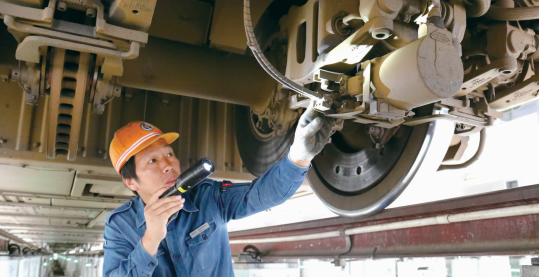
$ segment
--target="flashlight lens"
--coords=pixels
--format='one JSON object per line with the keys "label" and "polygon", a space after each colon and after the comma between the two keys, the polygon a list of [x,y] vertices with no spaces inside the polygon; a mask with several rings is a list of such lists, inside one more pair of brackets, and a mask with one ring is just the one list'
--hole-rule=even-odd
{"label": "flashlight lens", "polygon": [[206,170],[209,171],[212,169],[212,165],[208,164],[209,163],[204,163],[203,165]]}

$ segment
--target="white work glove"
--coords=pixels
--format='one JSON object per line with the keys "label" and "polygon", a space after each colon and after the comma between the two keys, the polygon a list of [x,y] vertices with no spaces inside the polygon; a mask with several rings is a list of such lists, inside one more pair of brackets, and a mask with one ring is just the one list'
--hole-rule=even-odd
{"label": "white work glove", "polygon": [[310,161],[319,153],[320,153],[326,144],[331,134],[333,126],[335,125],[335,119],[324,116],[313,109],[313,100],[307,109],[300,118],[296,129],[294,141],[290,149],[289,156],[291,160],[302,161]]}

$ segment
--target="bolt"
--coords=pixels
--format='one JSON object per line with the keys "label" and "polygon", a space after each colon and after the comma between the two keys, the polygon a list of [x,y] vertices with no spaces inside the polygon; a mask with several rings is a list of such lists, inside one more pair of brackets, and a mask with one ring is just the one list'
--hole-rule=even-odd
{"label": "bolt", "polygon": [[62,2],[59,2],[57,5],[57,9],[60,11],[66,11],[67,7],[66,3]]}
{"label": "bolt", "polygon": [[2,138],[0,138],[0,144],[6,143],[8,141],[6,139]]}
{"label": "bolt", "polygon": [[96,15],[96,10],[94,9],[87,9],[86,12],[86,16],[91,17],[89,18],[94,18]]}
{"label": "bolt", "polygon": [[98,150],[98,154],[100,154],[100,155],[104,153],[104,150],[100,149]]}
{"label": "bolt", "polygon": [[33,145],[33,147],[38,147],[42,144],[39,142],[34,142]]}
{"label": "bolt", "polygon": [[226,161],[224,165],[226,166],[224,167],[229,167],[231,165],[227,162]]}

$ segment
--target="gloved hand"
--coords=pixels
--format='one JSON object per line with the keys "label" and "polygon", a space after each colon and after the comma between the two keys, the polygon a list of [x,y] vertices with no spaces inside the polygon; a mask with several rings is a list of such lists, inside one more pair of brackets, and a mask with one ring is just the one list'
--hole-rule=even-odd
{"label": "gloved hand", "polygon": [[313,106],[315,101],[311,101],[310,105],[300,118],[295,133],[294,141],[290,149],[289,157],[293,161],[310,161],[319,153],[320,153],[326,144],[331,134],[332,129],[335,124],[335,119],[328,117],[326,117],[314,110]]}

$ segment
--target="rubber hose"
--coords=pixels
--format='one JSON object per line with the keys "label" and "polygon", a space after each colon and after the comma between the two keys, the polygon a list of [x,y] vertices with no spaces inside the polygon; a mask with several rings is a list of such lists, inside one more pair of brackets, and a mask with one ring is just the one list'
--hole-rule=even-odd
{"label": "rubber hose", "polygon": [[466,16],[468,17],[477,18],[475,17],[480,17],[486,14],[490,7],[491,1],[489,0],[472,0],[470,1],[465,1],[464,4],[466,11]]}
{"label": "rubber hose", "polygon": [[536,52],[531,55],[531,59],[534,61],[535,61],[539,62],[539,35],[535,35],[535,41]]}
{"label": "rubber hose", "polygon": [[504,8],[493,6],[492,5],[485,15],[486,18],[502,21],[513,21],[532,20],[539,19],[539,6],[526,7],[508,8]]}
{"label": "rubber hose", "polygon": [[306,97],[315,100],[319,100],[323,97],[318,93],[310,90],[294,82],[286,77],[277,70],[267,59],[263,53],[257,40],[254,32],[254,28],[252,25],[250,9],[250,0],[244,0],[244,26],[246,34],[248,47],[251,49],[255,58],[266,72],[277,81],[285,86],[298,93]]}
{"label": "rubber hose", "polygon": [[486,138],[486,128],[483,128],[480,132],[480,140],[478,149],[474,156],[465,162],[461,164],[444,165],[440,165],[440,166],[437,171],[449,170],[453,170],[465,168],[471,165],[477,161],[482,154],[484,150]]}

